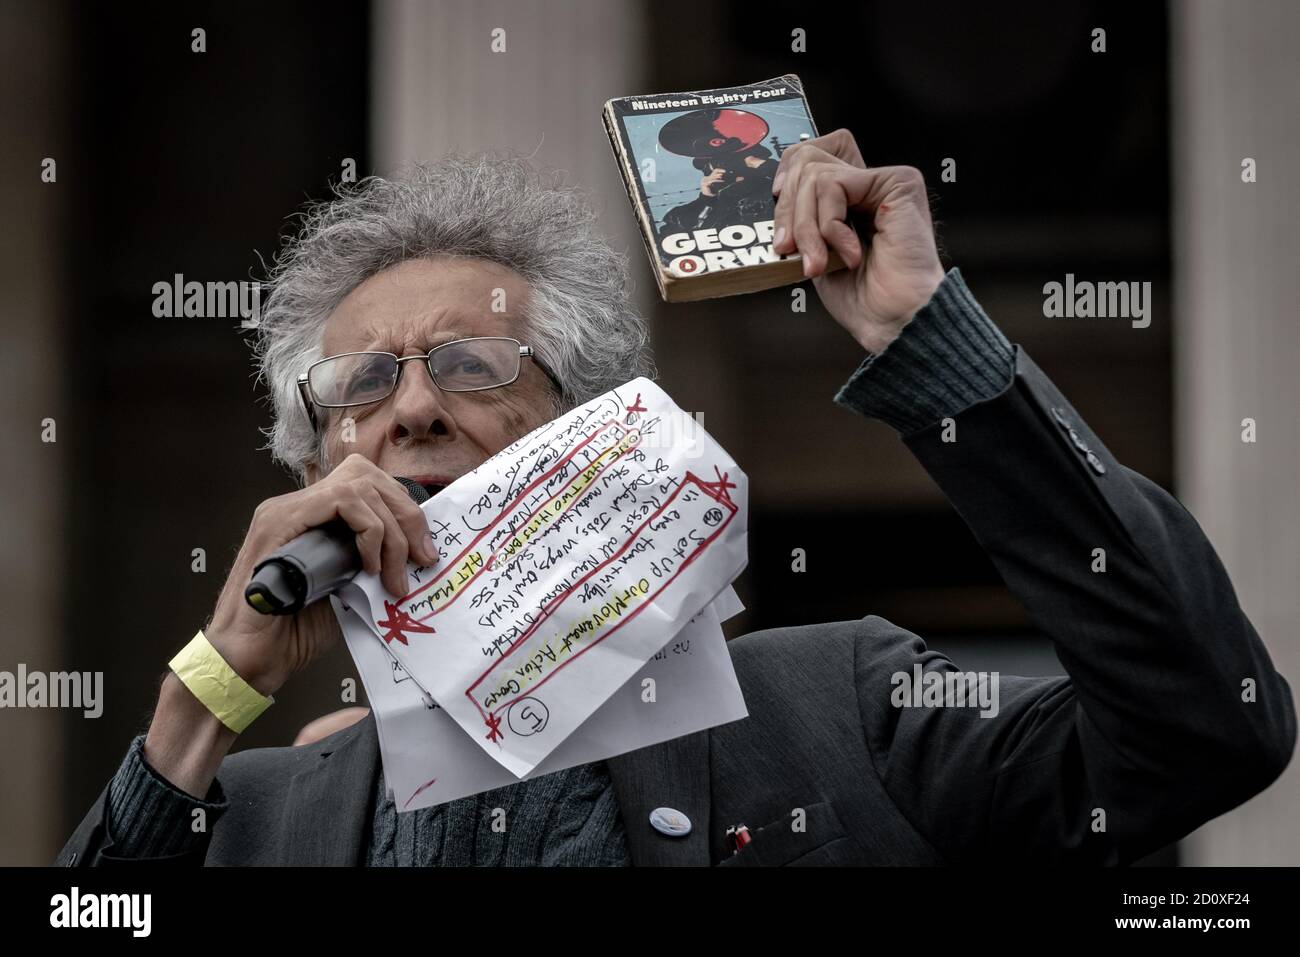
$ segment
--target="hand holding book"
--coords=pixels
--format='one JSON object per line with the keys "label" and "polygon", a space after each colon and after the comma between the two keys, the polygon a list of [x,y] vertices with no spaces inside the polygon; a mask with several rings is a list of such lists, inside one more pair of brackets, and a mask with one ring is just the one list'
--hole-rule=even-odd
{"label": "hand holding book", "polygon": [[869,352],[881,352],[931,296],[945,275],[936,248],[923,174],[911,166],[868,168],[851,133],[843,129],[819,137],[799,77],[790,74],[744,87],[608,100],[602,116],[664,300],[677,302],[758,291],[810,278],[828,312]]}
{"label": "hand holding book", "polygon": [[[773,251],[779,255],[801,252],[805,271],[827,310],[868,352],[881,353],[931,296],[945,275],[937,252],[924,177],[917,168],[903,166],[867,168],[852,133],[843,129],[790,146],[784,151],[772,187],[777,200],[774,216]],[[838,255],[848,268],[828,271],[832,255]],[[863,235],[852,227],[856,218]]]}

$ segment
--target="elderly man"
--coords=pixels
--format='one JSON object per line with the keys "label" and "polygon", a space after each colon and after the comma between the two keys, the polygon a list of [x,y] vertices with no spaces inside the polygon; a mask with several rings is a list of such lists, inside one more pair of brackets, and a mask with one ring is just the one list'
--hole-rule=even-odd
{"label": "elderly man", "polygon": [[[940,698],[899,696],[899,676],[943,679],[957,668],[906,630],[877,617],[753,633],[729,643],[750,716],[741,722],[401,816],[386,796],[373,715],[310,745],[229,753],[237,735],[169,673],[151,721],[56,860],[67,865],[180,861],[213,864],[907,864],[1018,860],[1126,863],[1181,836],[1267,787],[1289,761],[1297,731],[1291,693],[1237,602],[1224,570],[1196,523],[1172,496],[1119,464],[1039,368],[986,317],[955,270],[940,268],[922,175],[909,167],[867,168],[851,135],[842,130],[788,149],[776,177],[775,250],[800,253],[826,309],[868,353],[834,401],[892,425],[966,520],[1017,597],[1056,646],[1070,677],[1001,680],[996,712]],[[423,516],[392,475],[442,487],[545,420],[649,369],[644,324],[628,306],[622,261],[596,236],[590,214],[569,192],[542,184],[515,162],[448,160],[395,181],[372,179],[313,212],[275,267],[260,356],[275,401],[274,454],[299,472],[305,487],[260,504],[204,634],[228,667],[261,695],[274,694],[339,637],[325,602],[286,618],[254,614],[241,596],[256,561],[304,530],[336,518],[352,527],[366,567],[400,593],[406,560],[431,556]],[[852,212],[875,226],[862,239],[848,223]],[[849,268],[827,274],[828,249],[835,249]],[[748,824],[748,844],[727,832]]]}

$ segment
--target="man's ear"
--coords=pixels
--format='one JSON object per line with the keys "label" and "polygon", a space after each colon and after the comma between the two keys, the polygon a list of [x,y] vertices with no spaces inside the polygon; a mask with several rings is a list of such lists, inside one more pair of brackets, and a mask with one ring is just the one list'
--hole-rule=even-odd
{"label": "man's ear", "polygon": [[305,484],[303,485],[308,486],[315,483],[320,477],[319,465],[315,460],[306,465],[304,472]]}

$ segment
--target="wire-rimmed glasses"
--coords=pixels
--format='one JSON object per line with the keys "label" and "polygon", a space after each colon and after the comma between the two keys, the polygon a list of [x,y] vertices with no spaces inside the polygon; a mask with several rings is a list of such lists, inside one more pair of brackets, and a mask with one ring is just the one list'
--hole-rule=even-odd
{"label": "wire-rimmed glasses", "polygon": [[560,390],[560,385],[551,372],[535,358],[532,348],[511,337],[470,337],[449,342],[433,348],[427,354],[402,357],[387,352],[369,351],[346,353],[320,359],[299,376],[297,382],[303,406],[314,428],[319,425],[314,407],[341,408],[375,403],[387,398],[396,390],[402,362],[423,361],[438,389],[449,392],[467,392],[482,391],[509,385],[518,379],[524,358],[532,359]]}

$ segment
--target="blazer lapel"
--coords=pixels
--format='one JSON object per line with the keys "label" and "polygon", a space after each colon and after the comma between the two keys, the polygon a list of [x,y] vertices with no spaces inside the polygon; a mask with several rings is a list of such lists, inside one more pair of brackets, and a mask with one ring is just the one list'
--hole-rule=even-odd
{"label": "blazer lapel", "polygon": [[[611,758],[606,761],[620,806],[632,861],[635,866],[691,865],[707,866],[711,863],[709,849],[711,791],[709,731],[705,730]],[[692,824],[690,833],[682,838],[660,834],[650,823],[651,812],[658,807],[672,808],[686,815]]]}
{"label": "blazer lapel", "polygon": [[322,866],[360,866],[368,828],[371,796],[375,787],[379,756],[378,742],[374,716],[372,711],[364,719],[311,747],[318,751],[314,765],[292,777],[281,829],[280,863],[285,865]]}

